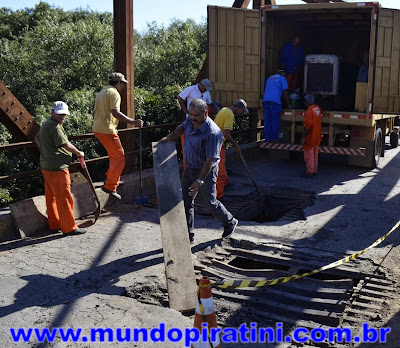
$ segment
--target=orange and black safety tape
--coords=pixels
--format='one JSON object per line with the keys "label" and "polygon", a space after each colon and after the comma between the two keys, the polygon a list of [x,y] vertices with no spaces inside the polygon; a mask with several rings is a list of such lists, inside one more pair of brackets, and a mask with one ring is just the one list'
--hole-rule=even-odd
{"label": "orange and black safety tape", "polygon": [[307,272],[300,274],[296,274],[284,277],[281,277],[273,279],[251,280],[252,279],[240,280],[228,280],[214,281],[210,280],[210,285],[214,287],[223,288],[235,288],[258,287],[271,286],[292,281],[298,279],[322,272],[326,270],[331,269],[348,262],[353,260],[360,256],[369,250],[375,247],[385,240],[388,236],[396,230],[400,225],[400,220],[391,230],[368,247],[363,250],[319,268],[312,271]]}

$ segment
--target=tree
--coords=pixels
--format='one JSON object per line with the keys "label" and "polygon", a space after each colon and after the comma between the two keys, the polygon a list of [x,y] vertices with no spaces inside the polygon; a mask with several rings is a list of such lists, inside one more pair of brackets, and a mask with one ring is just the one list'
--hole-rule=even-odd
{"label": "tree", "polygon": [[[57,100],[62,100],[68,103],[72,114],[64,125],[65,133],[73,135],[91,132],[92,122],[92,112],[96,95],[107,83],[107,77],[113,69],[113,19],[111,13],[100,13],[82,10],[65,11],[42,2],[32,8],[16,11],[0,7],[0,78],[10,89],[33,116],[39,124],[49,117],[52,103]],[[174,123],[178,111],[177,94],[193,81],[204,60],[206,49],[206,31],[205,24],[197,24],[191,20],[184,21],[174,20],[168,27],[160,26],[153,22],[144,33],[135,32],[135,99],[136,117],[142,117],[147,124]],[[9,174],[38,168],[38,164],[32,161],[27,151],[0,152],[0,171]],[[10,199],[18,200],[38,194],[43,188],[41,182],[36,179],[28,181],[7,183],[8,192],[3,192],[0,198],[0,205]],[[79,141],[78,146],[91,158],[106,155],[102,146],[95,140]],[[155,130],[151,133],[144,132],[144,145],[149,146],[150,142],[160,139],[167,131]],[[10,134],[0,124],[0,143],[4,144],[13,141]],[[104,178],[105,164],[98,164],[93,179],[101,180]]]}

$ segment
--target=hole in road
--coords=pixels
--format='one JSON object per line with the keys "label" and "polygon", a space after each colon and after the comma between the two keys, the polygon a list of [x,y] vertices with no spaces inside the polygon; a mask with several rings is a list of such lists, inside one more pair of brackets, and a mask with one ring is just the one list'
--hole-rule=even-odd
{"label": "hole in road", "polygon": [[276,263],[268,263],[260,261],[250,259],[242,257],[235,257],[233,260],[228,263],[229,264],[235,267],[243,269],[257,269],[262,270],[269,269],[287,271],[291,267]]}
{"label": "hole in road", "polygon": [[315,204],[315,193],[310,191],[303,190],[285,187],[272,187],[263,190],[264,192],[262,197],[257,196],[257,197],[247,201],[241,208],[235,216],[238,216],[239,220],[252,221],[259,223],[265,223],[278,221],[282,219],[293,221],[306,220],[304,209]]}

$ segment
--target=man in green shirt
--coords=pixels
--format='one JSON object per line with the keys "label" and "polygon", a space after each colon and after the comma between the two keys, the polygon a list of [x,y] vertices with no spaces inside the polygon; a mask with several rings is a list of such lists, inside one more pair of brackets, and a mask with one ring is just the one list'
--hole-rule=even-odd
{"label": "man in green shirt", "polygon": [[72,152],[79,158],[84,158],[84,153],[71,144],[64,132],[62,125],[66,118],[70,114],[67,104],[61,101],[57,101],[52,105],[51,117],[43,123],[39,132],[35,138],[36,143],[40,149],[40,167],[45,183],[45,192],[49,229],[53,231],[61,230],[64,235],[76,235],[86,233],[85,229],[78,228],[75,222],[73,211],[73,201],[71,193],[71,183],[68,169],[72,159]]}

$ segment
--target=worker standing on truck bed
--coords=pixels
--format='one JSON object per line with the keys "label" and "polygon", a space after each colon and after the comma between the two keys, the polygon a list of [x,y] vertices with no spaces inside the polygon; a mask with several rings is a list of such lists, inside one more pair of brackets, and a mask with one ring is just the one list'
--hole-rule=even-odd
{"label": "worker standing on truck bed", "polygon": [[73,153],[79,158],[84,158],[84,153],[71,144],[64,132],[62,125],[70,113],[67,104],[61,101],[56,101],[52,106],[51,113],[51,117],[43,123],[38,134],[35,136],[35,141],[40,150],[40,167],[45,183],[45,195],[49,229],[53,232],[61,230],[64,236],[77,235],[85,233],[86,229],[77,228],[73,211],[73,199],[71,193],[71,182],[68,168],[71,162]]}
{"label": "worker standing on truck bed", "polygon": [[302,67],[304,63],[304,51],[300,43],[301,40],[299,35],[297,34],[293,36],[291,41],[286,44],[283,48],[281,58],[281,62],[284,66],[286,74],[286,78],[288,85],[289,93],[294,93],[297,88],[299,73],[298,73]]}
{"label": "worker standing on truck bed", "polygon": [[300,142],[303,146],[304,155],[304,159],[306,166],[306,171],[301,177],[311,178],[317,174],[318,166],[318,156],[319,146],[322,140],[321,117],[321,109],[318,105],[314,104],[314,95],[308,94],[304,97],[307,108],[304,115],[304,132]]}
{"label": "worker standing on truck bed", "polygon": [[282,108],[282,94],[289,108],[291,108],[288,96],[288,85],[285,76],[285,70],[281,66],[275,75],[270,76],[266,81],[263,99],[264,117],[264,129],[265,141],[279,141],[279,135],[281,119],[280,117]]}
{"label": "worker standing on truck bed", "polygon": [[216,184],[218,172],[218,165],[223,137],[222,132],[207,114],[207,105],[202,99],[194,99],[189,107],[190,117],[165,137],[160,140],[160,142],[174,141],[178,139],[181,134],[185,134],[185,157],[187,165],[182,175],[181,184],[190,243],[194,243],[194,202],[197,196],[202,201],[203,207],[207,210],[217,219],[221,222],[224,228],[222,239],[229,238],[234,232],[238,222],[222,203],[216,199]]}
{"label": "worker standing on truck bed", "polygon": [[229,184],[229,180],[225,164],[226,160],[226,142],[231,143],[233,146],[237,154],[240,155],[241,152],[240,147],[237,143],[232,137],[231,132],[233,129],[235,115],[248,114],[247,103],[243,99],[239,99],[234,102],[233,107],[225,107],[220,110],[215,117],[214,121],[221,130],[224,136],[223,143],[221,148],[217,182],[216,184],[217,194],[217,199],[226,202],[230,201],[224,196],[224,187]]}

